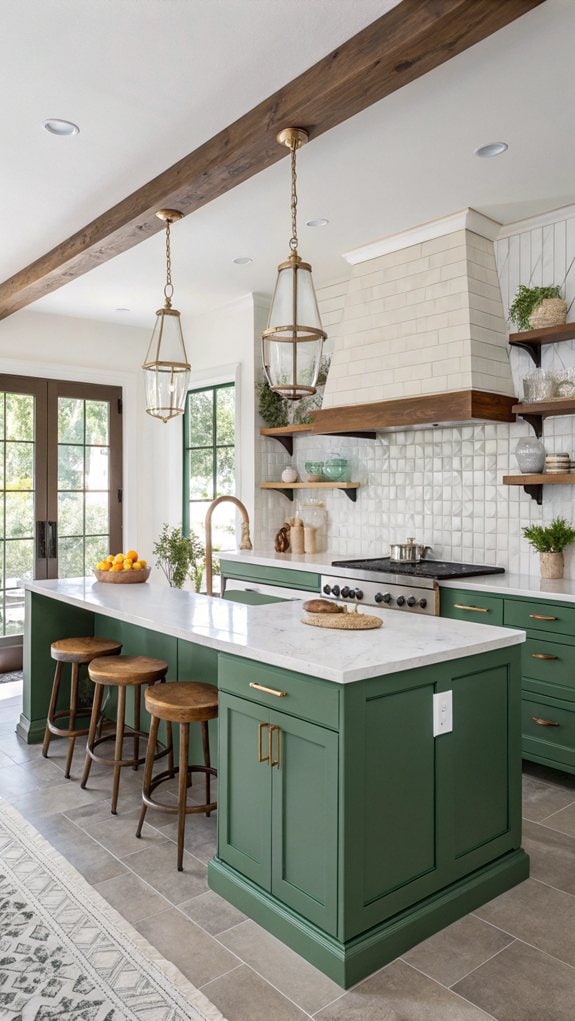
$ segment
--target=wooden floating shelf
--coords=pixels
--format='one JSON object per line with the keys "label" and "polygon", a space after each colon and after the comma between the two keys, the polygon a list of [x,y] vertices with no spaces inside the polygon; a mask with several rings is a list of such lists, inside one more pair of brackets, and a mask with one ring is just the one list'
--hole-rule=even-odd
{"label": "wooden floating shelf", "polygon": [[543,494],[542,495],[543,486],[548,485],[575,485],[575,473],[533,473],[527,474],[503,476],[503,485],[522,486],[527,494],[541,506]]}
{"label": "wooden floating shelf", "polygon": [[[267,436],[275,439],[280,442],[291,456],[293,455],[293,437],[303,434],[323,435],[323,433],[314,428],[312,423],[280,427],[270,427],[260,429],[260,435]],[[376,433],[372,431],[356,430],[358,431],[342,431],[328,434],[338,436],[357,437],[365,439],[376,439]]]}
{"label": "wooden floating shelf", "polygon": [[259,484],[261,489],[273,490],[281,492],[291,501],[293,501],[294,495],[294,490],[311,489],[341,489],[352,502],[356,502],[357,496],[357,491],[360,487],[360,483],[348,482],[297,482],[293,483],[273,482],[264,482]]}
{"label": "wooden floating shelf", "polygon": [[536,330],[526,331],[510,334],[509,339],[509,346],[527,350],[537,367],[541,367],[541,347],[545,345],[575,340],[575,322],[548,327]]}
{"label": "wooden floating shelf", "polygon": [[521,417],[531,425],[537,437],[540,438],[542,434],[542,423],[544,418],[562,416],[575,414],[575,398],[565,398],[551,401],[544,401],[515,404],[512,409],[515,414]]}

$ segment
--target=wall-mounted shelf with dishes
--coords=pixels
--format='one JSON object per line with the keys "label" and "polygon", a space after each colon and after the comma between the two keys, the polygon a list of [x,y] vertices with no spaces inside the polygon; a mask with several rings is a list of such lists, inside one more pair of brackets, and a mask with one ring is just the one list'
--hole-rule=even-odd
{"label": "wall-mounted shelf with dishes", "polygon": [[526,474],[503,476],[503,484],[513,486],[522,486],[527,494],[536,501],[538,505],[541,505],[543,500],[543,486],[550,485],[575,485],[575,473],[539,473],[535,474]]}
{"label": "wall-mounted shelf with dishes", "polygon": [[539,329],[510,334],[509,341],[509,346],[527,350],[537,367],[541,367],[541,352],[542,346],[568,341],[575,340],[575,323],[571,322]]}
{"label": "wall-mounted shelf with dishes", "polygon": [[284,494],[289,500],[293,501],[294,497],[294,490],[309,489],[317,489],[321,490],[332,489],[341,489],[352,502],[356,502],[357,496],[357,491],[360,487],[360,483],[348,482],[334,482],[293,482],[288,483],[278,482],[264,482],[259,484],[261,489],[278,491]]}

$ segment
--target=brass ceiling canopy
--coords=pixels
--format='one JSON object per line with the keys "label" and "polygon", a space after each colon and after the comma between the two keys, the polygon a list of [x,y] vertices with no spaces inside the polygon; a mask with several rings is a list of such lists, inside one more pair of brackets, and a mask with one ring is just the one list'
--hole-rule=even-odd
{"label": "brass ceiling canopy", "polygon": [[173,292],[170,235],[170,225],[183,217],[183,213],[177,210],[164,208],[157,211],[156,216],[166,223],[166,282],[164,286],[164,306],[156,312],[156,322],[143,366],[145,385],[147,413],[165,422],[184,413],[191,367],[188,361],[180,320],[180,312],[172,307]]}
{"label": "brass ceiling canopy", "polygon": [[295,400],[315,394],[323,344],[326,336],[322,326],[309,263],[303,262],[298,253],[297,218],[297,180],[296,153],[310,138],[305,128],[289,127],[281,130],[276,137],[279,143],[289,148],[291,153],[291,237],[289,243],[290,253],[287,260],[280,263],[267,327],[262,336],[262,355],[264,371],[271,389],[286,399]]}

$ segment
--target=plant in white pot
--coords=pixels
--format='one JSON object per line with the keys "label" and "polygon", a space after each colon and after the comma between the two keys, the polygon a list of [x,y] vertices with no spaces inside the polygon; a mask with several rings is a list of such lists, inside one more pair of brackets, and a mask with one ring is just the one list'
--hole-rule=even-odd
{"label": "plant in white pot", "polygon": [[559,579],[563,577],[564,567],[564,559],[563,552],[566,547],[575,541],[575,529],[563,518],[557,517],[548,526],[534,525],[523,529],[523,534],[533,548],[540,553],[541,577],[547,579]]}

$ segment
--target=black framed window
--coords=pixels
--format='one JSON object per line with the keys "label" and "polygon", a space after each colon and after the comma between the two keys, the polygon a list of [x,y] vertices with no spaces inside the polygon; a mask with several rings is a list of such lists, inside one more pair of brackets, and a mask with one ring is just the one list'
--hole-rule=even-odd
{"label": "black framed window", "polygon": [[[235,495],[236,448],[235,433],[236,405],[235,383],[227,383],[192,390],[188,393],[184,417],[184,501],[183,516],[184,530],[188,535],[191,528],[203,541],[205,515],[211,501],[220,495]],[[221,548],[232,545],[235,534],[235,512],[232,504],[222,506],[214,518],[214,546]]]}

